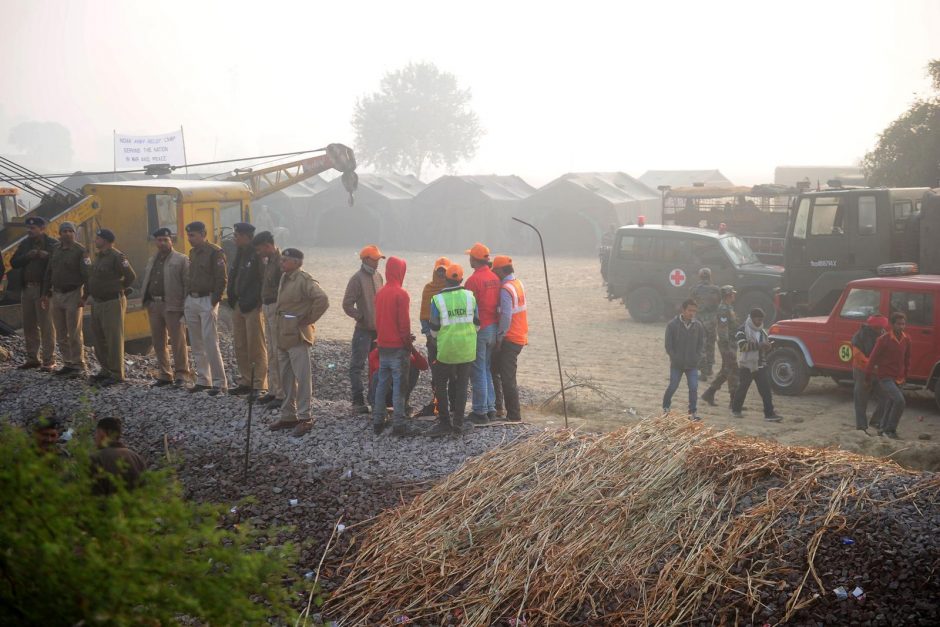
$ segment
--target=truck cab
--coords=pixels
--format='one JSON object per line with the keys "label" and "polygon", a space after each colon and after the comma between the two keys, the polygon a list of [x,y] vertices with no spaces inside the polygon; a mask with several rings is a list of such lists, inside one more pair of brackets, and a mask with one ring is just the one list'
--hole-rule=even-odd
{"label": "truck cab", "polygon": [[[802,394],[811,376],[828,376],[837,380],[850,379],[852,375],[852,353],[851,338],[871,315],[882,315],[887,317],[896,312],[906,313],[908,323],[906,332],[912,343],[911,369],[907,382],[909,388],[931,390],[940,406],[940,275],[914,275],[907,276],[882,276],[852,281],[845,286],[829,315],[780,321],[770,326],[769,335],[774,347],[768,358],[772,384],[777,392],[787,395]],[[896,272],[902,263],[879,267],[879,272],[884,273],[886,268]]]}
{"label": "truck cab", "polygon": [[621,227],[616,233],[608,262],[607,283],[609,300],[619,299],[624,302],[632,318],[641,322],[653,322],[672,315],[698,282],[698,270],[706,266],[712,270],[712,280],[715,285],[733,284],[738,292],[736,307],[740,314],[758,306],[765,310],[768,321],[776,320],[774,295],[780,284],[782,268],[761,263],[746,242],[737,235],[692,227],[647,225]]}
{"label": "truck cab", "polygon": [[920,235],[916,220],[927,188],[855,188],[851,189],[833,189],[801,193],[796,199],[790,214],[784,250],[785,273],[779,303],[781,310],[790,316],[805,315],[826,315],[832,308],[846,283],[855,279],[874,276],[879,265],[891,262],[917,262]]}

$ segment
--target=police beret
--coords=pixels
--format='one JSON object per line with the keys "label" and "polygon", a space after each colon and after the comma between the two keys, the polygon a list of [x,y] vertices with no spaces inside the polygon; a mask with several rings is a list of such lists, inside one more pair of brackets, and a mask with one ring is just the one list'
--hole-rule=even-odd
{"label": "police beret", "polygon": [[32,216],[27,218],[26,218],[24,222],[26,226],[37,226],[41,227],[46,225],[45,219],[39,216]]}
{"label": "police beret", "polygon": [[288,248],[281,252],[282,258],[289,258],[303,261],[304,257],[303,252],[298,249],[294,248]]}
{"label": "police beret", "polygon": [[238,234],[242,234],[253,235],[256,229],[256,228],[253,224],[242,222],[234,224],[234,232]]}
{"label": "police beret", "polygon": [[101,238],[113,244],[116,238],[112,230],[102,228],[97,230],[96,235]]}
{"label": "police beret", "polygon": [[59,231],[70,230],[74,232],[77,230],[73,222],[69,221],[63,221],[59,226]]}
{"label": "police beret", "polygon": [[168,228],[162,227],[155,230],[152,234],[152,238],[167,237],[172,237],[172,231]]}
{"label": "police beret", "polygon": [[274,239],[273,234],[269,231],[263,231],[256,234],[252,241],[252,245],[257,246],[263,244],[274,244]]}
{"label": "police beret", "polygon": [[200,221],[195,221],[188,224],[185,228],[186,232],[197,232],[206,233],[206,227],[204,223]]}

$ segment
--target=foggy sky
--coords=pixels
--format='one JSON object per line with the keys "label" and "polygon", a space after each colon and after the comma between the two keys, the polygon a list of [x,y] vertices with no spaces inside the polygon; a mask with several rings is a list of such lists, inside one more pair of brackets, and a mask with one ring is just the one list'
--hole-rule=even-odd
{"label": "foggy sky", "polygon": [[72,132],[73,169],[111,169],[112,132],[154,134],[184,126],[189,162],[195,162],[318,147],[330,142],[353,143],[350,117],[357,98],[377,88],[381,75],[412,61],[431,61],[473,90],[473,104],[487,133],[474,160],[457,167],[461,173],[517,174],[537,186],[566,171],[623,170],[637,177],[648,169],[719,168],[736,183],[770,182],[776,164],[852,164],[873,146],[877,134],[917,96],[930,93],[924,67],[930,58],[940,57],[940,40],[928,32],[940,22],[940,3],[935,0],[742,2],[421,2],[238,2],[123,0],[0,0],[4,30],[0,77],[5,87],[0,104],[0,150],[9,155],[8,128],[24,120],[57,121]]}

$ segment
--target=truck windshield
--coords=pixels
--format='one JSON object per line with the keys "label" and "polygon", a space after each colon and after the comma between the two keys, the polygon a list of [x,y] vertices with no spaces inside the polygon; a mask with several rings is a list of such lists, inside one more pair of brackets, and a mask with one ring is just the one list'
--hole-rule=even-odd
{"label": "truck windshield", "polygon": [[759,260],[748,244],[742,238],[735,236],[728,236],[720,239],[720,243],[735,266],[740,266],[750,264],[759,263]]}

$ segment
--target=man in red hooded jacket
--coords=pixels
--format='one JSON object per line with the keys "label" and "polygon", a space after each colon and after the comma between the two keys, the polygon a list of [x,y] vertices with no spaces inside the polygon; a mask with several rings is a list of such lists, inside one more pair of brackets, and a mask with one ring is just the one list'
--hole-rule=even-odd
{"label": "man in red hooded jacket", "polygon": [[[409,361],[414,338],[410,329],[410,297],[402,286],[406,271],[406,261],[393,256],[386,261],[386,283],[375,295],[375,309],[377,340],[379,359],[375,399],[385,399],[390,383],[392,388],[393,404],[392,434],[396,436],[415,435],[412,429],[405,419],[404,383],[408,377]],[[377,435],[385,429],[386,408],[384,403],[374,403],[372,414],[373,429]]]}

